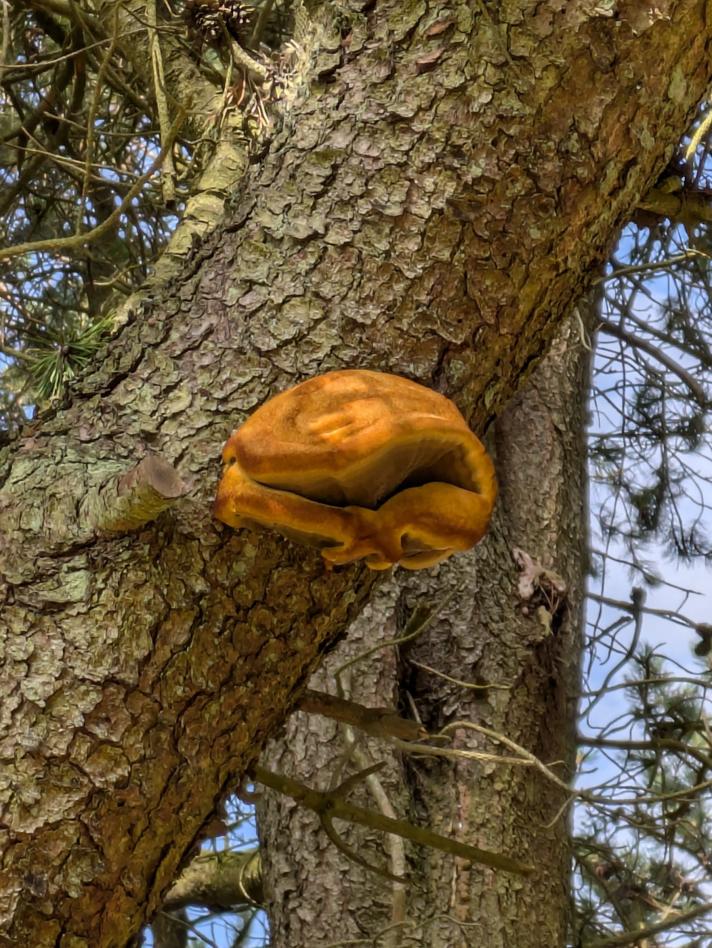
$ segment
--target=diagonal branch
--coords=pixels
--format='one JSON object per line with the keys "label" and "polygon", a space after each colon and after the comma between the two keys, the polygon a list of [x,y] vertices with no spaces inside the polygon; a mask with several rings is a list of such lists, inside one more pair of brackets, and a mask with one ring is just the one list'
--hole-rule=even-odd
{"label": "diagonal branch", "polygon": [[635,334],[629,332],[609,320],[598,318],[598,327],[618,339],[648,354],[674,374],[686,385],[700,406],[704,408],[709,402],[705,391],[701,384],[682,366],[657,346]]}
{"label": "diagonal branch", "polygon": [[397,835],[414,843],[436,849],[478,864],[519,875],[529,875],[535,871],[534,867],[494,852],[478,848],[441,835],[424,828],[415,826],[406,821],[393,819],[375,811],[371,811],[346,802],[339,790],[326,792],[312,789],[286,776],[273,773],[256,764],[253,770],[254,777],[258,782],[294,799],[297,803],[330,820],[339,819]]}

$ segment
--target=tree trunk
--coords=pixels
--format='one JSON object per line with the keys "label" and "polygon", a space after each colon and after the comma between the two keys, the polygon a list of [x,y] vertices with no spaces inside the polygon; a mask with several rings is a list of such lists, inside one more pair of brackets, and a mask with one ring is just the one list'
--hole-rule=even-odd
{"label": "tree trunk", "polygon": [[[452,595],[431,626],[410,644],[385,648],[351,667],[351,699],[373,707],[388,705],[414,710],[431,733],[462,721],[452,734],[454,748],[513,757],[513,751],[467,729],[468,721],[499,732],[532,752],[566,782],[572,779],[585,546],[583,413],[587,354],[571,331],[567,332],[497,423],[497,465],[500,472],[501,502],[492,533],[475,553],[383,587],[315,677],[314,688],[334,688],[334,670],[374,645],[400,636],[409,613],[425,603],[435,608]],[[308,944],[317,948],[361,938],[370,944],[461,948],[478,943],[493,948],[547,948],[565,944],[570,856],[564,794],[541,774],[525,766],[410,756],[403,760],[389,747],[324,719],[297,713],[289,719],[284,738],[269,743],[262,763],[321,789],[338,780],[340,755],[351,753],[350,773],[384,758],[388,769],[362,791],[360,803],[379,810],[385,798],[398,815],[480,847],[503,852],[536,866],[534,877],[524,880],[430,850],[406,849],[406,864],[398,840],[350,826],[342,832],[350,847],[382,869],[410,878],[408,888],[386,881],[344,857],[325,836],[314,817],[266,790],[257,808],[274,948]],[[543,597],[523,603],[516,589],[519,577],[512,550],[519,547],[565,579],[567,590],[548,608]]]}
{"label": "tree trunk", "polygon": [[[603,16],[596,3],[520,0],[494,16],[467,3],[382,1],[368,12],[343,11],[337,28],[316,25],[312,95],[303,88],[220,233],[187,258],[182,276],[158,298],[147,296],[65,404],[44,415],[0,456],[2,679],[0,801],[3,807],[0,930],[6,944],[124,946],[159,903],[223,793],[235,788],[321,658],[368,596],[370,579],[360,567],[327,574],[319,557],[271,535],[237,534],[217,526],[209,515],[222,441],[266,395],[309,375],[344,366],[381,368],[419,379],[453,396],[481,431],[522,382],[624,218],[663,166],[709,82],[711,26],[702,0],[621,3],[616,17]],[[127,502],[137,491],[173,510],[117,534]],[[150,460],[127,478],[137,460],[155,453],[178,471]]]}

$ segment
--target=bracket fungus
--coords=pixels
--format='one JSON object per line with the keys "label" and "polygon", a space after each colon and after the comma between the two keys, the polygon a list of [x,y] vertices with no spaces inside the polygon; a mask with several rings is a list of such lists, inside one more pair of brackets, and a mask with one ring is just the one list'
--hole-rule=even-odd
{"label": "bracket fungus", "polygon": [[228,439],[223,452],[224,467],[214,507],[215,517],[232,527],[269,528],[299,542],[318,547],[328,565],[346,564],[363,558],[370,569],[381,570],[398,564],[410,570],[428,567],[479,542],[487,529],[496,496],[495,468],[485,450],[453,403],[442,395],[405,378],[368,370],[333,371],[296,385],[268,400]]}

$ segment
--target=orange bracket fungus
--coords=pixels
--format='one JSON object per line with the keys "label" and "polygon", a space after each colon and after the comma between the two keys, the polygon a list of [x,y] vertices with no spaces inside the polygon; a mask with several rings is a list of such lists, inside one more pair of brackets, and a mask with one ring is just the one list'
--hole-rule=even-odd
{"label": "orange bracket fungus", "polygon": [[335,371],[310,379],[268,400],[228,439],[223,452],[224,468],[215,503],[215,517],[232,527],[269,528],[299,542],[318,547],[329,565],[364,559],[369,569],[383,570],[397,564],[412,570],[427,567],[476,544],[486,532],[496,495],[494,464],[453,403],[442,395],[405,378],[368,370]]}

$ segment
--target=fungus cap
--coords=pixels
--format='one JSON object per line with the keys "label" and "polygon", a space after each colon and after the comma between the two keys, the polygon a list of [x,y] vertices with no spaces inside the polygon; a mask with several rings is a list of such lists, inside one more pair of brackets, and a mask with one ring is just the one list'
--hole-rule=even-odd
{"label": "fungus cap", "polygon": [[273,529],[291,538],[318,547],[329,564],[347,563],[362,558],[371,569],[385,569],[397,563],[411,570],[431,565],[478,542],[486,532],[496,495],[493,463],[454,404],[442,395],[402,377],[366,370],[343,370],[314,377],[268,400],[230,437],[223,451],[224,469],[215,505],[215,517],[232,526]]}

